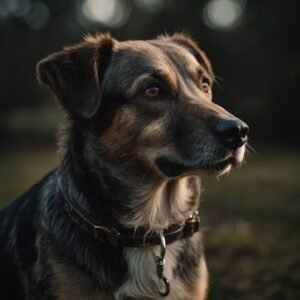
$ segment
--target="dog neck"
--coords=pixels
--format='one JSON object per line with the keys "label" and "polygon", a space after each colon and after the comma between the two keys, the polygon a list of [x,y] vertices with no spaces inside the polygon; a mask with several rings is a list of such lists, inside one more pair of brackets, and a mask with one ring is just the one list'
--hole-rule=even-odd
{"label": "dog neck", "polygon": [[159,180],[161,181],[146,182],[136,185],[131,186],[133,192],[131,199],[128,199],[127,206],[127,213],[119,216],[119,219],[121,223],[128,227],[144,227],[149,229],[149,231],[157,231],[162,230],[173,224],[183,224],[188,217],[199,205],[200,187],[200,181],[198,177],[183,177],[185,178]]}
{"label": "dog neck", "polygon": [[[164,177],[154,172],[146,172],[134,164],[126,165],[118,164],[101,157],[95,150],[85,145],[84,141],[87,137],[80,130],[80,135],[73,127],[69,134],[77,135],[76,140],[82,138],[81,142],[71,144],[65,142],[61,168],[63,181],[67,183],[67,192],[72,199],[84,210],[96,220],[110,226],[114,219],[124,227],[136,229],[140,227],[145,228],[150,231],[157,231],[168,228],[171,224],[183,224],[187,219],[199,205],[201,186],[200,178],[197,176],[189,176],[172,179]],[[74,140],[74,138],[66,140],[69,141]],[[90,145],[93,143],[86,143]]]}

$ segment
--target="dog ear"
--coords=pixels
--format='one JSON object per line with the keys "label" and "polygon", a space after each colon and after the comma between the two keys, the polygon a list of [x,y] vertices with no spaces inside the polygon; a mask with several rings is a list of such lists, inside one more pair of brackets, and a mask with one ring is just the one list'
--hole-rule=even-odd
{"label": "dog ear", "polygon": [[112,53],[113,46],[115,41],[107,34],[103,34],[95,37],[90,36],[86,37],[84,42],[74,46],[64,48],[63,51],[52,54],[37,64],[37,72],[40,82],[48,86],[55,95],[64,109],[70,114],[86,118],[90,118],[95,115],[99,107],[102,94],[102,85],[101,85],[105,70],[109,63]]}
{"label": "dog ear", "polygon": [[176,33],[170,36],[166,35],[163,36],[159,36],[160,39],[168,40],[176,43],[179,45],[184,47],[192,53],[200,64],[204,67],[212,79],[213,81],[215,77],[212,68],[211,64],[204,51],[201,50],[197,44],[188,34],[184,33]]}

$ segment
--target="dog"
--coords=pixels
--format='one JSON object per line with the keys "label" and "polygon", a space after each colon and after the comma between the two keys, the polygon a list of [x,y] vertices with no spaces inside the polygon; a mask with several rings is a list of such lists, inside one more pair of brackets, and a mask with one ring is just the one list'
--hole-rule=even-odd
{"label": "dog", "polygon": [[206,298],[208,282],[208,274],[205,261],[198,212],[201,189],[201,177],[208,174],[222,175],[243,161],[249,128],[246,124],[212,101],[212,86],[215,80],[211,65],[206,55],[188,35],[182,33],[160,36],[152,40],[119,42],[106,33],[93,36],[89,35],[80,43],[48,56],[38,64],[37,70],[39,81],[50,88],[65,113],[65,122],[59,140],[60,165],[22,196],[2,211],[0,217],[0,299],[10,300],[29,299],[86,300],[143,299],[202,300]]}

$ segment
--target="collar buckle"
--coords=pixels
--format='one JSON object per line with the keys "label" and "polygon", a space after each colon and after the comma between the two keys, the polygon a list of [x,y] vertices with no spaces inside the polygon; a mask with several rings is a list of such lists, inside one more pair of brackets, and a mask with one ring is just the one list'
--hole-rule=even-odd
{"label": "collar buckle", "polygon": [[194,233],[199,231],[200,223],[200,218],[198,210],[195,210],[194,212],[188,220],[186,221],[184,231],[184,237],[189,237],[193,235]]}

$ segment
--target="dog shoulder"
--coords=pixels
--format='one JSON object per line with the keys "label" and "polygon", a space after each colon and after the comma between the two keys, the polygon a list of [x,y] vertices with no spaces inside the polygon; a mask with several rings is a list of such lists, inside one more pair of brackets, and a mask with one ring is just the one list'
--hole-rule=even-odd
{"label": "dog shoulder", "polygon": [[2,210],[0,214],[0,295],[9,295],[7,299],[23,299],[21,295],[27,294],[31,283],[32,270],[37,260],[38,254],[38,250],[36,246],[36,240],[40,230],[38,214],[43,198],[41,194],[47,189],[47,185],[51,178],[55,175],[55,171],[49,174],[14,202]]}

